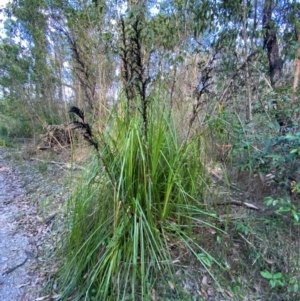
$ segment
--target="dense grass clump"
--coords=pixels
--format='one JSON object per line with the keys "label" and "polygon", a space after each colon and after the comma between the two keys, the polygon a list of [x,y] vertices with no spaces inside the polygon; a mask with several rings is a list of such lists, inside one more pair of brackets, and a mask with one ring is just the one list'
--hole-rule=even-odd
{"label": "dense grass clump", "polygon": [[194,228],[206,226],[205,219],[207,213],[203,205],[203,199],[207,184],[204,166],[205,147],[202,135],[196,136],[188,142],[177,136],[176,126],[169,111],[164,106],[153,103],[149,108],[149,114],[146,139],[143,129],[143,121],[138,112],[130,118],[123,118],[120,110],[113,113],[106,132],[99,135],[97,145],[99,151],[90,164],[76,192],[70,200],[70,230],[64,248],[66,254],[61,271],[61,280],[64,298],[72,296],[72,300],[149,300],[149,293],[157,281],[167,277],[172,277],[172,263],[174,246],[179,245],[195,255],[202,250],[193,239]]}

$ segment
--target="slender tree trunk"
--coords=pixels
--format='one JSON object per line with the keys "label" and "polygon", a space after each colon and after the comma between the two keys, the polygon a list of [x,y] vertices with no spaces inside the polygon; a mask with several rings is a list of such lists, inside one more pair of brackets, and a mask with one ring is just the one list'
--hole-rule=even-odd
{"label": "slender tree trunk", "polygon": [[273,0],[265,0],[263,11],[263,16],[262,25],[265,30],[264,43],[264,48],[267,49],[267,52],[269,64],[269,68],[271,84],[272,87],[275,88],[279,85],[279,80],[282,75],[283,64],[279,54],[279,50],[276,32],[274,21],[272,19]]}
{"label": "slender tree trunk", "polygon": [[247,2],[248,1],[244,0],[243,15],[243,31],[244,51],[244,57],[246,65],[245,64],[246,80],[246,96],[247,100],[246,113],[246,121],[251,123],[252,119],[252,100],[251,85],[249,68],[248,57],[248,49],[247,44],[248,46],[247,23]]}
{"label": "slender tree trunk", "polygon": [[253,26],[251,40],[251,52],[253,52],[255,48],[254,39],[257,28],[257,12],[258,4],[258,0],[255,0],[254,3],[254,7]]}
{"label": "slender tree trunk", "polygon": [[[293,83],[293,94],[291,98],[291,103],[294,103],[296,93],[297,93],[299,81],[300,67],[300,45],[297,50],[295,62],[294,80]],[[299,45],[300,43],[300,28],[298,28],[297,33],[297,41]]]}

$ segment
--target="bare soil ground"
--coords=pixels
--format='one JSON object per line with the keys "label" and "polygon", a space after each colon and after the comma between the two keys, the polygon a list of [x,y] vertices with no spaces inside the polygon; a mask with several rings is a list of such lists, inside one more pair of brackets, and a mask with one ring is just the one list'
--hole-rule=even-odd
{"label": "bare soil ground", "polygon": [[64,182],[68,176],[69,168],[64,168],[64,163],[54,161],[50,163],[49,152],[43,159],[34,152],[5,148],[0,148],[0,301],[30,301],[53,300],[53,293],[51,297],[43,290],[51,280],[51,275],[55,274],[56,268],[54,254],[56,243],[50,240],[59,239],[59,235],[52,236],[54,230],[58,233],[63,230],[53,224],[59,220],[59,210],[64,205],[68,195]]}
{"label": "bare soil ground", "polygon": [[0,208],[1,212],[0,217],[0,269],[1,273],[0,278],[0,292],[1,300],[5,301],[18,300],[34,300],[36,292],[39,288],[37,281],[37,276],[35,272],[30,269],[31,262],[34,261],[34,244],[19,223],[19,218],[29,206],[26,200],[24,191],[18,178],[11,168],[7,167],[2,157],[0,157]]}
{"label": "bare soil ground", "polygon": [[37,292],[40,288],[37,275],[34,270],[29,269],[31,265],[35,260],[35,246],[34,242],[28,235],[20,223],[22,215],[23,217],[27,210],[35,211],[35,207],[29,207],[25,195],[24,189],[16,171],[9,167],[7,163],[4,159],[4,150],[1,148],[0,157],[0,245],[0,293],[2,301],[21,300],[34,300]]}

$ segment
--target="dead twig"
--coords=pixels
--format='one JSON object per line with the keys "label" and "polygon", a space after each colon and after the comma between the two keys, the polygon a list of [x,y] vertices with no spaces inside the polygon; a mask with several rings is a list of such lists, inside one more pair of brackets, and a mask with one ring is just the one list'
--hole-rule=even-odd
{"label": "dead twig", "polygon": [[229,201],[221,202],[216,203],[217,206],[221,206],[233,204],[232,205],[242,206],[252,210],[260,210],[260,208],[259,208],[253,204],[245,202],[239,201],[238,200],[230,199]]}

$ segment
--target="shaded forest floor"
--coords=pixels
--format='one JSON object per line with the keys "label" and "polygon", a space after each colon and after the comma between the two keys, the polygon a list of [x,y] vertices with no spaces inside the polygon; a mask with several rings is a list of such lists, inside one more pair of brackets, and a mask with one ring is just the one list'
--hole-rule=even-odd
{"label": "shaded forest floor", "polygon": [[[274,187],[267,186],[261,187],[261,179],[244,174],[235,175],[236,182],[234,186],[226,184],[224,172],[218,168],[210,170],[212,177],[211,189],[212,193],[207,199],[207,206],[211,206],[219,217],[216,227],[221,231],[213,229],[209,232],[197,233],[201,245],[221,264],[218,268],[209,257],[204,258],[215,279],[201,267],[183,250],[173,257],[179,259],[174,261],[177,283],[168,281],[162,289],[167,291],[165,299],[160,299],[153,296],[148,300],[199,300],[223,301],[227,300],[294,301],[299,300],[299,249],[299,226],[291,225],[289,212],[279,212],[280,206],[268,207],[262,202],[265,196],[280,195],[281,191]],[[55,257],[55,251],[60,242],[64,228],[66,202],[72,191],[80,166],[71,165],[71,150],[59,153],[50,151],[39,151],[27,145],[19,145],[13,148],[0,148],[0,204],[1,208],[0,227],[1,231],[0,292],[2,301],[15,300],[52,300],[59,299],[59,292],[55,290],[56,286],[53,276],[59,267],[58,261]],[[219,280],[217,285],[214,280]]]}

